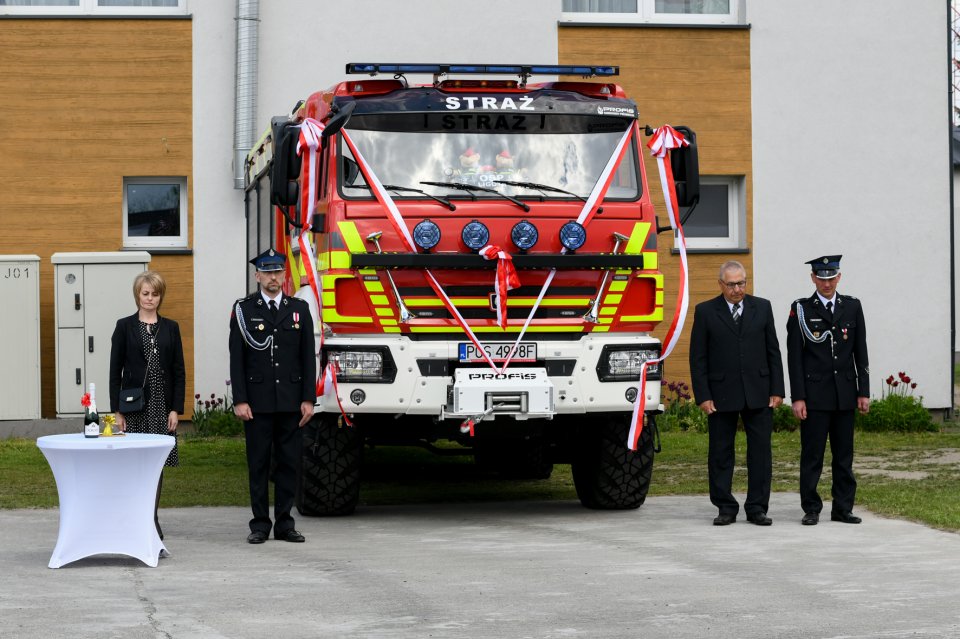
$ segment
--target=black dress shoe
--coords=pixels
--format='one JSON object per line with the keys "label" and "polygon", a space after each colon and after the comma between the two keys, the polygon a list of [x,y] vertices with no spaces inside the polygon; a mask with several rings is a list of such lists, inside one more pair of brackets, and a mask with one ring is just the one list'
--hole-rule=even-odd
{"label": "black dress shoe", "polygon": [[247,538],[247,542],[251,544],[260,544],[264,543],[268,538],[268,534],[263,531],[254,531],[249,534]]}
{"label": "black dress shoe", "polygon": [[750,514],[747,515],[747,520],[751,523],[755,524],[759,526],[768,526],[772,525],[772,519],[766,515],[766,513],[761,511],[761,512]]}
{"label": "black dress shoe", "polygon": [[294,529],[291,529],[281,533],[275,533],[275,539],[289,542],[302,543],[305,541],[305,537],[300,533]]}
{"label": "black dress shoe", "polygon": [[806,512],[801,521],[802,525],[817,525],[819,520],[819,513],[815,512]]}
{"label": "black dress shoe", "polygon": [[726,514],[720,513],[713,521],[713,525],[718,526],[722,526],[729,525],[735,523],[736,519],[736,515]]}
{"label": "black dress shoe", "polygon": [[842,512],[833,511],[835,512],[831,512],[831,520],[849,524],[859,524],[863,521],[861,518],[854,515],[850,511]]}

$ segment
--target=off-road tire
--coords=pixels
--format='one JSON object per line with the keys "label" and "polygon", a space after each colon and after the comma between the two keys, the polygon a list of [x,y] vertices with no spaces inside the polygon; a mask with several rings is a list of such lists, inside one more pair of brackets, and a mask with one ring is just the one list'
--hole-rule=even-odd
{"label": "off-road tire", "polygon": [[335,415],[325,414],[315,416],[303,429],[301,465],[295,502],[298,512],[305,516],[339,516],[353,513],[359,500],[360,474],[363,446],[363,438],[357,426],[338,425],[339,421]]}
{"label": "off-road tire", "polygon": [[627,413],[608,414],[602,424],[582,428],[582,445],[572,464],[573,478],[577,494],[584,507],[602,510],[618,510],[635,509],[644,503],[651,481],[654,455],[653,418],[649,417],[641,433],[636,452],[632,451],[626,445],[631,415]]}

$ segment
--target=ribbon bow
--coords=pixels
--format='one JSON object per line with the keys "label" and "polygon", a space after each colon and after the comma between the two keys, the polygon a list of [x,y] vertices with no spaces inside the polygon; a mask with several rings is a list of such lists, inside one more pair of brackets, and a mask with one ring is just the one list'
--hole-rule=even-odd
{"label": "ribbon bow", "polygon": [[495,290],[497,297],[497,322],[501,329],[505,329],[507,324],[507,291],[520,287],[520,281],[512,261],[512,256],[502,250],[496,245],[488,245],[479,251],[481,256],[488,260],[498,259],[495,286]]}

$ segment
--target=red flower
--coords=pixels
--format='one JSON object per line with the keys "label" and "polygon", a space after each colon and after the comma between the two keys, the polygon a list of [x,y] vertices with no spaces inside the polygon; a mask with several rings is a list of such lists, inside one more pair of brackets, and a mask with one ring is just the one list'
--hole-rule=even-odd
{"label": "red flower", "polygon": [[195,396],[195,399],[198,400],[199,400],[201,396],[200,395],[198,392]]}
{"label": "red flower", "polygon": [[215,399],[216,398],[216,394],[215,393],[211,393],[211,399]]}
{"label": "red flower", "polygon": [[912,384],[911,382],[911,389],[915,389],[917,387],[917,383],[913,382]]}
{"label": "red flower", "polygon": [[81,401],[81,405],[85,407],[89,407],[91,403],[90,394],[86,393],[82,396]]}
{"label": "red flower", "polygon": [[904,383],[907,384],[911,383],[911,379],[910,377],[905,375],[905,376],[901,378]]}
{"label": "red flower", "polygon": [[894,377],[895,376],[891,375],[885,380],[888,385],[893,385],[894,381]]}
{"label": "red flower", "polygon": [[906,376],[905,372],[902,372],[902,371],[898,373],[898,376],[901,381],[906,381]]}
{"label": "red flower", "polygon": [[894,381],[892,384],[893,387],[895,387],[899,386],[900,382],[898,381]]}

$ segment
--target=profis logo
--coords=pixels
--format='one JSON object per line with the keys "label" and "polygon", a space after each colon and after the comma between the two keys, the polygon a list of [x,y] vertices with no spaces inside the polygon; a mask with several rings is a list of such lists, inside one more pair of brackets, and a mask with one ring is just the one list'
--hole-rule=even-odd
{"label": "profis logo", "polygon": [[537,378],[537,374],[532,372],[496,373],[488,372],[490,373],[472,373],[468,374],[468,380],[482,380],[486,381],[497,380],[533,380]]}

